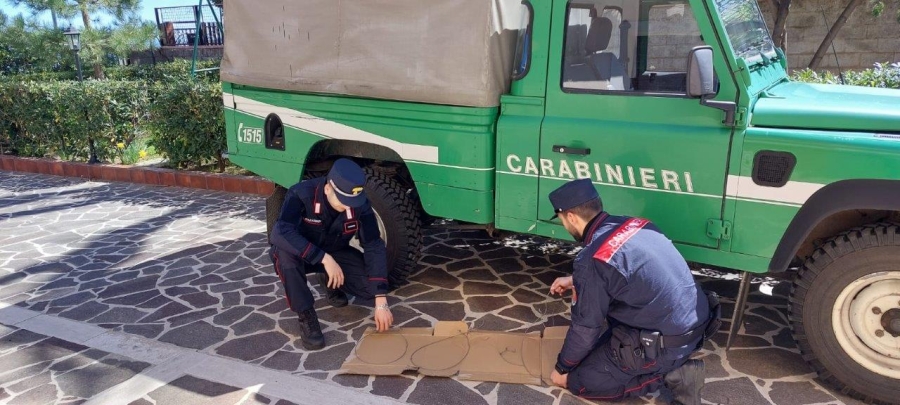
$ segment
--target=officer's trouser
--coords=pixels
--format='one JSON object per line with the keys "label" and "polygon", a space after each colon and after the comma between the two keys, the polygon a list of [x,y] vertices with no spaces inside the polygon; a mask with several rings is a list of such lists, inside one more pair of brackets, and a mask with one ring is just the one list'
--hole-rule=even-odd
{"label": "officer's trouser", "polygon": [[569,373],[567,381],[569,390],[574,394],[587,399],[613,401],[630,397],[641,396],[657,391],[664,383],[665,374],[680,367],[689,359],[691,353],[697,349],[702,336],[698,337],[697,342],[681,349],[663,349],[654,361],[639,360],[639,366],[634,368],[623,366],[623,362],[616,358],[610,344],[612,334],[610,328],[600,339],[594,350],[574,369]]}
{"label": "officer's trouser", "polygon": [[[314,299],[307,281],[306,274],[324,273],[325,269],[321,263],[317,265],[307,265],[300,257],[293,256],[272,245],[269,255],[274,265],[275,269],[283,284],[290,309],[298,313],[314,308]],[[367,288],[368,281],[362,252],[352,247],[348,247],[327,253],[331,255],[340,266],[344,275],[344,283],[340,290],[357,298],[354,302],[355,304],[366,305],[373,302],[374,298]]]}

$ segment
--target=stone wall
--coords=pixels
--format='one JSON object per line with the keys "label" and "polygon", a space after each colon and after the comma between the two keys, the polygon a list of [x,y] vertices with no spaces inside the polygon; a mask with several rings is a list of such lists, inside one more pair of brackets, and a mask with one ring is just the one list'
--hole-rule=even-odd
{"label": "stone wall", "polygon": [[[900,23],[896,22],[897,2],[886,0],[892,2],[881,17],[872,17],[868,2],[863,2],[852,15],[834,41],[834,48],[837,52],[838,61],[831,46],[820,63],[819,70],[837,70],[838,64],[845,70],[871,68],[875,62],[900,62]],[[688,51],[694,46],[702,44],[690,7],[682,4],[654,6],[650,11],[648,62],[648,70],[667,71],[685,71]],[[825,17],[831,25],[843,10],[847,0],[794,0],[788,19],[787,30],[787,49],[789,68],[793,70],[806,68],[830,26],[825,24]],[[771,0],[758,0],[770,29],[774,29],[775,8]]]}
{"label": "stone wall", "polygon": [[[840,67],[845,70],[871,68],[875,62],[900,62],[900,25],[895,18],[898,8],[896,0],[885,0],[886,5],[883,15],[876,17],[871,16],[871,7],[868,1],[863,1],[850,17],[834,41],[834,47]],[[806,68],[828,30],[846,6],[848,0],[793,0],[787,22],[787,52],[789,69],[793,70]],[[774,28],[775,8],[771,0],[758,0],[770,30]],[[830,47],[819,65],[819,70],[837,70],[838,64],[835,59],[835,54]]]}
{"label": "stone wall", "polygon": [[693,47],[703,44],[694,14],[690,6],[685,4],[663,4],[650,7],[648,30],[647,70],[663,72],[687,72],[687,57]]}

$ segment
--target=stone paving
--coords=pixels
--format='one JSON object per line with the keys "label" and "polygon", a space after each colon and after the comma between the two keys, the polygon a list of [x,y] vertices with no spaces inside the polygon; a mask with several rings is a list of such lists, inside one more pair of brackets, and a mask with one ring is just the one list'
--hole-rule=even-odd
{"label": "stone paving", "polygon": [[[19,328],[0,325],[0,362],[4,367],[0,372],[0,403],[13,405],[54,403],[65,404],[81,404],[89,402],[140,405],[167,404],[177,403],[183,405],[227,403],[253,405],[293,405],[293,402],[262,394],[252,390],[201,378],[184,371],[193,371],[187,363],[202,363],[203,359],[196,355],[176,360],[172,357],[181,355],[177,350],[159,359],[159,347],[139,343],[140,338],[116,339],[115,332],[101,332],[98,338],[107,343],[100,346],[114,347],[121,343],[139,357],[154,358],[164,365],[150,363],[92,347],[94,341],[90,339],[81,344]],[[56,326],[55,333],[66,325],[51,325],[62,318],[52,318],[35,321],[33,317],[25,325],[32,326],[39,324],[49,327]],[[158,377],[167,374],[166,368],[173,369],[167,373],[171,376],[159,382]],[[101,392],[108,397],[106,401],[96,399]],[[127,386],[126,382],[137,381],[141,376],[145,379]]]}
{"label": "stone paving", "polygon": [[0,325],[0,362],[3,366],[0,377],[0,400],[10,405],[25,404],[38,404],[55,402],[66,404],[80,403],[103,391],[127,380],[147,368],[150,364],[110,354],[81,345],[27,331]]}
{"label": "stone paving", "polygon": [[[319,301],[317,306],[329,346],[315,353],[302,350],[295,314],[287,310],[279,280],[266,254],[263,198],[178,188],[149,187],[123,183],[101,183],[49,176],[0,172],[0,301],[49,315],[65,318],[279,371],[335,383],[348,388],[411,403],[475,404],[484,403],[570,404],[580,401],[558,388],[460,381],[444,378],[423,378],[411,372],[399,377],[352,376],[336,373],[365,329],[373,325],[370,309],[356,306],[335,309]],[[568,323],[568,301],[548,295],[549,284],[569,270],[572,247],[535,238],[493,239],[481,231],[459,231],[440,225],[427,230],[421,266],[408,284],[393,292],[391,300],[396,326],[427,327],[440,320],[465,320],[474,330],[530,331]],[[753,289],[743,332],[730,352],[724,352],[725,333],[718,334],[699,354],[708,369],[704,400],[708,403],[746,404],[857,403],[817,383],[791,340],[786,316],[788,281],[765,279]],[[0,329],[0,365],[0,404],[57,402],[75,403],[142,372],[146,364],[22,330]],[[243,387],[232,387],[186,375],[149,394],[138,403],[172,403],[190,387],[196,392],[216,393],[222,404],[247,401]],[[709,288],[728,298],[737,294],[735,275],[701,271],[696,276]],[[39,348],[49,357],[33,364],[17,364],[21,351]],[[663,403],[666,393],[631,400],[626,403]],[[72,383],[94,373],[105,376],[87,386]],[[725,302],[725,316],[730,318],[734,305]],[[12,372],[7,364],[19,365]]]}

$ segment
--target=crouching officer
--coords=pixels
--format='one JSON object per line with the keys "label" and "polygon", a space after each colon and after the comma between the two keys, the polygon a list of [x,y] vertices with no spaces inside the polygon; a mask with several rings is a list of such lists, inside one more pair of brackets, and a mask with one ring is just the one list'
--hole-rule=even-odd
{"label": "crouching officer", "polygon": [[[381,238],[376,219],[363,190],[367,177],[357,164],[347,158],[336,161],[326,177],[302,181],[288,190],[279,216],[272,229],[270,256],[284,287],[289,307],[299,315],[301,339],[305,348],[311,350],[321,349],[326,345],[314,306],[314,300],[306,279],[307,274],[316,274],[320,285],[326,290],[328,302],[335,308],[348,305],[347,293],[357,297],[357,301],[374,302],[374,318],[378,331],[385,331],[393,324],[393,317],[387,305],[386,295],[388,287],[385,244]],[[363,254],[348,244],[357,235],[363,250]]]}
{"label": "crouching officer", "polygon": [[604,211],[600,197],[589,178],[569,182],[552,192],[549,197],[556,213],[569,233],[586,246],[574,260],[573,276],[557,278],[551,287],[551,294],[561,294],[572,289],[571,325],[551,377],[555,384],[569,389],[572,393],[586,398],[611,401],[654,392],[665,384],[672,390],[676,403],[700,404],[700,391],[704,383],[704,366],[702,361],[688,359],[720,325],[718,301],[714,294],[707,296],[695,282],[684,259],[658,228],[645,219],[609,215]]}

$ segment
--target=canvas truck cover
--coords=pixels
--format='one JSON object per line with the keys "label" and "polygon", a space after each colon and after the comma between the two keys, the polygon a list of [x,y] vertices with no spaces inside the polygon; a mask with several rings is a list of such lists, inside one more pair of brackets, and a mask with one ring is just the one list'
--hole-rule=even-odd
{"label": "canvas truck cover", "polygon": [[334,94],[426,103],[480,107],[498,106],[501,95],[507,92],[511,78],[517,35],[527,13],[519,0],[224,0],[226,36],[221,72],[221,80],[236,84],[290,91]]}

